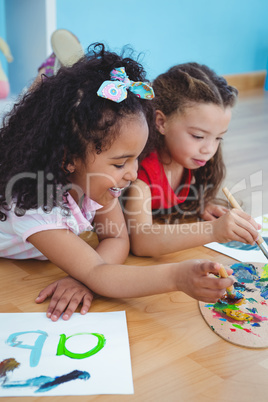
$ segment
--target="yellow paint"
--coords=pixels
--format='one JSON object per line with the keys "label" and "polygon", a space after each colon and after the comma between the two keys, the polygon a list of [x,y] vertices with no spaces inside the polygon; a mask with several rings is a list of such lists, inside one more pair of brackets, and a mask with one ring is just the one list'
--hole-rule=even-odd
{"label": "yellow paint", "polygon": [[238,321],[250,321],[254,318],[253,317],[239,310],[223,309],[222,311],[229,317]]}
{"label": "yellow paint", "polygon": [[263,270],[261,275],[261,279],[265,279],[267,278],[268,280],[268,264],[267,264],[261,269]]}

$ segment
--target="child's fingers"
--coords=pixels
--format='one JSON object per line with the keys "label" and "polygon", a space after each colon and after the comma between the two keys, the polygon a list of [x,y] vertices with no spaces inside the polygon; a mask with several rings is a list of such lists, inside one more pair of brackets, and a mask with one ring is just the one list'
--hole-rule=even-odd
{"label": "child's fingers", "polygon": [[70,300],[73,293],[70,289],[65,290],[64,288],[58,287],[57,287],[54,293],[51,298],[47,311],[47,317],[52,319],[52,321],[57,321],[69,303]]}
{"label": "child's fingers", "polygon": [[[62,317],[64,320],[68,320],[70,318],[77,308],[81,301],[76,298],[73,298],[70,302],[67,308]],[[91,294],[85,294],[82,300],[81,314],[86,314],[89,310],[93,299],[93,295]]]}
{"label": "child's fingers", "polygon": [[216,289],[205,289],[205,291],[203,290],[202,294],[199,295],[197,299],[200,301],[202,301],[208,303],[215,303],[222,297],[223,297],[226,292],[226,289],[220,289],[222,290]]}
{"label": "child's fingers", "polygon": [[207,210],[203,213],[202,217],[203,219],[203,220],[207,221],[211,221],[217,219],[214,214]]}
{"label": "child's fingers", "polygon": [[65,296],[66,297],[58,297],[54,294],[50,301],[47,311],[47,316],[49,319],[50,317],[52,321],[57,321],[63,312],[66,308],[69,303],[69,299]]}
{"label": "child's fingers", "polygon": [[[201,262],[200,268],[203,276],[201,279],[201,286],[208,289],[213,290],[220,290],[220,291],[224,290],[228,287],[232,286],[235,280],[231,277],[225,278],[218,278],[220,269],[220,264],[214,262],[206,261],[202,263]],[[228,275],[231,275],[233,271],[230,267],[226,269]],[[208,274],[212,274],[216,276],[214,277],[208,277]]]}
{"label": "child's fingers", "polygon": [[78,291],[75,293],[68,291],[65,292],[59,297],[55,294],[52,298],[49,306],[47,312],[47,316],[53,321],[57,321],[63,313],[62,317],[65,321],[69,319],[82,301],[81,313],[84,314],[89,311],[93,297],[93,295],[87,290],[86,292]]}
{"label": "child's fingers", "polygon": [[42,303],[44,301],[54,293],[56,288],[56,284],[54,283],[51,284],[46,287],[46,288],[41,291],[35,300],[36,303]]}
{"label": "child's fingers", "polygon": [[237,209],[232,209],[232,212],[241,217],[245,220],[249,222],[256,230],[260,229],[260,225],[249,215],[245,212],[241,210]]}
{"label": "child's fingers", "polygon": [[200,271],[203,276],[207,276],[210,273],[215,274],[213,275],[218,275],[219,273],[220,268],[220,264],[218,263],[206,260],[200,260],[199,263],[200,263],[199,267]]}
{"label": "child's fingers", "polygon": [[233,236],[234,240],[247,244],[255,245],[254,244],[258,237],[258,235],[257,231],[251,232],[253,231],[250,231],[246,228],[245,228],[237,226],[236,227],[233,232],[235,236],[234,237]]}

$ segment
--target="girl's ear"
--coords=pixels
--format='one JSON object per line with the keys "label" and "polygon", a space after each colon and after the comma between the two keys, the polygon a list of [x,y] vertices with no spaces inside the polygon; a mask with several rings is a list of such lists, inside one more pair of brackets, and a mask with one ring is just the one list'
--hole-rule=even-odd
{"label": "girl's ear", "polygon": [[165,135],[166,117],[164,113],[160,110],[156,110],[155,113],[156,118],[155,116],[156,127],[160,134]]}
{"label": "girl's ear", "polygon": [[70,173],[74,173],[75,169],[75,162],[73,163],[69,163],[66,168],[66,170]]}

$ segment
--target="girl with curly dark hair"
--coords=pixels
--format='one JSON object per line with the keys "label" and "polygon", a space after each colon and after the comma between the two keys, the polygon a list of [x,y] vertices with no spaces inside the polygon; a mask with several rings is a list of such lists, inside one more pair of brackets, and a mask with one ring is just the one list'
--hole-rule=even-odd
{"label": "girl with curly dark hair", "polygon": [[[138,180],[128,189],[125,211],[129,226],[132,251],[137,255],[152,256],[156,254],[164,254],[205,244],[213,241],[224,242],[236,240],[252,244],[257,237],[257,225],[249,215],[237,210],[232,211],[214,202],[225,174],[225,167],[222,156],[221,142],[230,122],[232,110],[239,92],[208,67],[197,63],[186,63],[172,67],[165,73],[158,76],[153,83],[155,94],[153,102],[156,112],[156,126],[154,135],[151,136],[146,148],[152,149],[141,163],[138,174]],[[194,220],[206,220],[206,222],[188,223]]]}
{"label": "girl with curly dark hair", "polygon": [[[26,94],[7,117],[0,132],[0,257],[23,259],[30,258],[49,259],[70,276],[49,286],[41,292],[37,301],[42,302],[48,296],[53,295],[47,314],[53,320],[57,320],[63,311],[63,319],[68,319],[82,300],[82,314],[89,309],[92,296],[90,290],[108,297],[136,297],[176,290],[180,290],[198,299],[213,302],[223,295],[226,287],[231,286],[233,280],[229,278],[210,278],[208,272],[219,274],[220,264],[192,260],[187,262],[143,267],[122,265],[129,252],[129,241],[125,221],[118,199],[123,189],[136,179],[139,157],[146,143],[153,113],[150,100],[154,96],[152,88],[145,82],[145,73],[141,65],[129,57],[120,56],[106,50],[102,44],[95,44],[84,57],[71,67],[62,67],[56,75],[45,80],[32,91]],[[92,230],[93,219],[99,242],[96,251],[77,235],[86,230]]]}

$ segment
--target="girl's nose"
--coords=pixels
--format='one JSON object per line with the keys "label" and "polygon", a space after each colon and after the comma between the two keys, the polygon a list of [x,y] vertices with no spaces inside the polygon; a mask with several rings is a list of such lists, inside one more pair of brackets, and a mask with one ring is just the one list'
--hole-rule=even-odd
{"label": "girl's nose", "polygon": [[135,163],[131,164],[126,172],[124,176],[124,179],[128,181],[135,181],[137,178],[138,163],[136,160]]}
{"label": "girl's nose", "polygon": [[208,141],[202,145],[201,150],[200,148],[201,153],[206,154],[212,154],[216,152],[218,145],[211,141]]}

